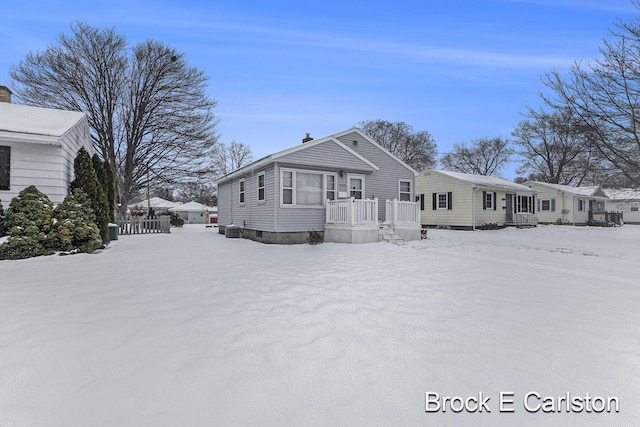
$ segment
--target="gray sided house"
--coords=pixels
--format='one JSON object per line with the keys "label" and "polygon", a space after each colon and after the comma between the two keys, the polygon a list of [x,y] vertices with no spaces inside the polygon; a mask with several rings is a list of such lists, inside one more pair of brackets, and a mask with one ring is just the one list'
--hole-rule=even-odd
{"label": "gray sided house", "polygon": [[393,229],[407,241],[420,237],[414,186],[415,171],[365,135],[357,127],[315,140],[307,136],[301,144],[265,157],[218,179],[218,221],[220,233],[224,233],[227,226],[234,225],[242,228],[245,237],[267,243],[305,243],[311,230],[323,233],[325,241],[354,243],[378,241],[382,217],[390,221]]}
{"label": "gray sided house", "polygon": [[6,209],[10,200],[26,187],[34,185],[49,197],[54,204],[60,204],[68,194],[69,186],[74,177],[73,163],[79,149],[83,147],[92,155],[93,151],[87,118],[84,113],[19,105],[10,103],[10,93],[6,87],[0,86],[0,94],[4,94],[4,102],[0,102],[0,199]]}
{"label": "gray sided house", "polygon": [[538,223],[535,214],[535,191],[526,186],[511,182],[497,177],[438,170],[425,170],[416,179],[416,191],[420,200],[420,213],[422,227],[445,227],[455,229],[473,229],[492,226],[534,226]]}

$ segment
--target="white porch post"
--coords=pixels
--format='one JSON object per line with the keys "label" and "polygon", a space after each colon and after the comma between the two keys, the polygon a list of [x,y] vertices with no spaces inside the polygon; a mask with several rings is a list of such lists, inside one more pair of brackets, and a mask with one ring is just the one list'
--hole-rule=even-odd
{"label": "white porch post", "polygon": [[353,226],[355,222],[354,215],[355,217],[355,200],[352,196],[348,204],[348,221],[349,225]]}

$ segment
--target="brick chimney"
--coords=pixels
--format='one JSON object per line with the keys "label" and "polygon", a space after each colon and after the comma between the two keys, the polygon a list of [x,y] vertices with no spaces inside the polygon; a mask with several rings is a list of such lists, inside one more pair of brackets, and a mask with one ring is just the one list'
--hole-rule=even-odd
{"label": "brick chimney", "polygon": [[12,92],[5,86],[0,86],[0,102],[9,103],[11,103],[11,98]]}
{"label": "brick chimney", "polygon": [[306,137],[302,139],[302,143],[305,143],[313,140],[313,139],[310,135],[310,133],[306,133]]}

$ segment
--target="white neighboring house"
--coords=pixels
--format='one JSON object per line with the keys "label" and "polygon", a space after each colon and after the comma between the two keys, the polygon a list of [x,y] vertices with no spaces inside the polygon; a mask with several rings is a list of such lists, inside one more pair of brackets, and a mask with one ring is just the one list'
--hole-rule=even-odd
{"label": "white neighboring house", "polygon": [[440,170],[427,169],[416,178],[416,188],[417,198],[420,202],[420,220],[423,227],[444,227],[471,230],[490,224],[501,226],[534,226],[538,224],[535,215],[535,200],[536,192],[528,187],[496,177]]}
{"label": "white neighboring house", "polygon": [[[169,211],[178,214],[184,219],[186,224],[205,224],[209,222],[209,214],[215,209],[194,201],[190,202],[178,205],[169,209]],[[215,211],[217,214],[217,209]]]}
{"label": "white neighboring house", "polygon": [[587,225],[593,222],[593,214],[605,213],[605,203],[607,196],[599,186],[593,186],[575,187],[566,185],[546,183],[535,181],[528,181],[524,183],[531,188],[539,191],[538,199],[537,214],[540,223],[551,224],[549,223],[580,225]]}
{"label": "white neighboring house", "polygon": [[5,209],[8,207],[10,200],[18,195],[24,188],[33,185],[48,196],[54,204],[60,204],[69,193],[69,186],[74,177],[73,164],[79,150],[82,146],[93,156],[93,150],[89,130],[88,119],[84,113],[21,105],[9,103],[11,93],[5,86],[0,86],[0,128],[0,199]]}
{"label": "white neighboring house", "polygon": [[155,214],[159,214],[164,212],[168,212],[170,208],[179,206],[179,203],[169,201],[159,197],[152,197],[148,199],[146,197],[136,202],[131,203],[127,206],[129,211],[143,211],[146,216],[149,207],[153,210]]}
{"label": "white neighboring house", "polygon": [[618,212],[622,212],[623,216],[623,220],[625,224],[640,224],[640,190],[636,189],[602,189],[609,198],[605,203],[607,211]]}

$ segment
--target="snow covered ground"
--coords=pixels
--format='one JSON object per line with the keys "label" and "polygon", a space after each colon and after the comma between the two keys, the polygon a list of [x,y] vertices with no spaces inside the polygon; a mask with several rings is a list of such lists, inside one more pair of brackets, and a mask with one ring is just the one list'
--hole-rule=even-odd
{"label": "snow covered ground", "polygon": [[[347,425],[635,425],[640,417],[640,226],[602,228],[542,226],[535,229],[465,232],[430,230],[428,240],[397,246],[383,243],[358,245],[335,244],[284,246],[267,245],[240,239],[227,239],[209,227],[191,225],[167,235],[122,236],[100,254],[44,257],[18,261],[0,261],[0,426],[324,426]],[[528,401],[535,408],[544,396],[617,397],[620,412],[529,413],[521,400],[529,392],[537,392]],[[482,413],[426,412],[426,391],[452,397],[482,396],[491,398]],[[513,412],[499,412],[499,393],[513,392]]]}

